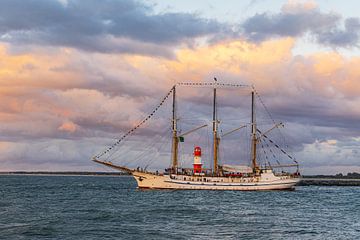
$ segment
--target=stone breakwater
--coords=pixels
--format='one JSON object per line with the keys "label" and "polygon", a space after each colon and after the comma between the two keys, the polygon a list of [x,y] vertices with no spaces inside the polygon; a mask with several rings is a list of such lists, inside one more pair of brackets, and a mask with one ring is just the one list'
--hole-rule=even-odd
{"label": "stone breakwater", "polygon": [[360,186],[360,179],[345,179],[327,178],[303,178],[299,183],[298,185],[301,186],[308,186],[312,185],[325,186]]}

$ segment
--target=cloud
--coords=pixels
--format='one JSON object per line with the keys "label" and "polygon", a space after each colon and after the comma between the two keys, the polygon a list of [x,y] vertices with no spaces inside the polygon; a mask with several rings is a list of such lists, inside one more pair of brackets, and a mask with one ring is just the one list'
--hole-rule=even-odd
{"label": "cloud", "polygon": [[[14,141],[20,141],[29,139],[38,140],[55,138],[64,139],[77,139],[96,136],[115,138],[138,122],[159,100],[159,96],[163,96],[174,83],[164,75],[158,75],[162,68],[156,58],[148,62],[146,67],[139,68],[135,57],[94,54],[89,58],[88,54],[81,51],[63,49],[53,50],[47,52],[43,49],[32,54],[27,53],[12,55],[5,46],[0,46],[0,58],[5,60],[0,71],[0,96],[2,100],[0,104],[0,111],[2,139]],[[77,127],[75,132],[72,125],[63,123],[72,123]]]}
{"label": "cloud", "polygon": [[20,0],[6,0],[1,2],[0,16],[0,40],[18,45],[27,44],[71,47],[88,51],[111,53],[136,53],[169,57],[174,56],[169,46],[175,46],[186,41],[222,32],[228,27],[224,24],[189,13],[166,13],[154,14],[151,7],[141,2],[130,0],[108,0],[100,2],[96,1],[85,1],[71,0],[64,2],[53,0],[48,1],[34,0],[24,2]]}
{"label": "cloud", "polygon": [[326,14],[322,13],[313,5],[309,6],[304,4],[289,2],[283,6],[282,11],[277,14],[264,13],[255,15],[247,19],[242,25],[245,34],[250,40],[257,41],[262,41],[269,38],[277,36],[284,37],[288,36],[291,37],[296,37],[301,35],[308,31],[314,31],[331,27],[339,21],[340,17],[336,14],[332,13]]}
{"label": "cloud", "polygon": [[54,0],[47,1],[33,0],[24,2],[19,0],[3,0],[0,12],[0,41],[10,43],[13,48],[29,48],[36,46],[68,47],[90,52],[111,53],[136,54],[169,58],[176,58],[175,49],[183,46],[194,47],[197,39],[206,39],[205,42],[212,44],[228,39],[238,39],[242,37],[255,42],[260,42],[275,37],[300,37],[308,34],[320,44],[335,47],[351,47],[358,46],[360,30],[359,18],[346,18],[342,27],[342,16],[334,12],[322,13],[314,1],[290,1],[284,4],[279,13],[258,13],[239,24],[232,24],[222,23],[213,19],[206,19],[197,14],[180,12],[170,12],[154,13],[153,7],[141,1],[129,0],[107,0],[100,3],[93,0],[84,2],[77,0],[62,1]]}
{"label": "cloud", "polygon": [[339,141],[334,139],[330,139],[326,141],[316,141],[310,144],[305,144],[304,151],[299,154],[303,161],[303,166],[306,167],[314,166],[312,167],[327,166],[358,166],[359,162],[358,162],[360,155],[357,149],[358,149],[360,145],[357,141],[353,139],[349,139],[346,141]]}
{"label": "cloud", "polygon": [[[357,80],[360,76],[359,68],[360,64],[358,57],[347,58],[335,52],[320,53],[307,56],[294,56],[290,53],[294,45],[294,39],[287,38],[262,42],[261,44],[253,44],[243,41],[231,41],[211,46],[203,47],[193,50],[187,49],[178,52],[178,61],[169,62],[169,68],[180,79],[188,79],[194,81],[202,81],[216,76],[227,81],[255,84],[269,110],[275,118],[275,120],[282,121],[289,127],[287,136],[293,139],[292,147],[297,151],[302,151],[304,143],[311,144],[318,140],[336,139],[344,141],[356,135],[359,131],[358,122],[360,118],[360,112],[356,106],[359,102],[360,87]],[[241,105],[239,99],[222,103],[231,108],[221,116],[235,116]],[[192,99],[197,102],[197,97]],[[233,110],[237,106],[237,110]]]}
{"label": "cloud", "polygon": [[275,37],[301,37],[308,33],[315,38],[319,44],[335,47],[357,47],[358,45],[360,30],[360,22],[359,18],[350,18],[344,19],[344,28],[340,28],[342,17],[338,14],[333,12],[327,13],[322,13],[315,3],[311,1],[309,2],[290,1],[283,5],[280,13],[273,14],[265,12],[266,13],[258,13],[246,20],[241,24],[241,28],[245,37],[251,41],[260,42]]}
{"label": "cloud", "polygon": [[317,41],[331,46],[335,46],[352,47],[354,46],[359,47],[358,43],[360,38],[360,19],[358,18],[349,18],[345,20],[345,25],[344,29],[332,28],[329,30],[324,30],[317,33],[316,32]]}
{"label": "cloud", "polygon": [[108,169],[100,168],[96,168],[96,166],[89,164],[89,155],[95,150],[99,148],[95,141],[90,140],[75,141],[64,139],[45,139],[47,140],[27,141],[16,142],[6,141],[0,141],[0,149],[3,154],[0,158],[2,164],[1,171],[12,171],[16,170],[35,171],[74,171],[78,170],[83,171],[93,171],[96,169],[99,171],[105,171]]}
{"label": "cloud", "polygon": [[76,124],[72,123],[74,122],[68,121],[70,122],[64,122],[61,126],[60,125],[58,129],[62,131],[69,132],[71,133],[75,132],[77,128]]}
{"label": "cloud", "polygon": [[[211,81],[215,75],[221,81],[227,82],[255,84],[265,103],[276,121],[284,121],[286,126],[285,137],[293,139],[288,145],[294,149],[300,161],[308,161],[313,156],[303,151],[315,151],[316,142],[325,143],[316,145],[321,149],[317,152],[325,158],[328,145],[339,147],[345,143],[352,151],[344,151],[328,163],[334,166],[340,165],[341,154],[357,156],[352,150],[359,148],[354,143],[359,131],[358,122],[360,118],[359,104],[360,86],[357,80],[360,76],[360,58],[356,57],[347,58],[336,52],[317,53],[306,56],[295,56],[291,53],[295,43],[293,37],[269,40],[256,44],[242,40],[230,40],[190,49],[185,47],[177,50],[175,59],[166,59],[140,55],[132,55],[87,53],[71,49],[56,49],[48,52],[44,50],[13,55],[3,46],[0,51],[3,67],[0,71],[0,98],[1,141],[8,144],[1,150],[2,156],[1,160],[7,168],[19,169],[30,168],[36,162],[44,168],[52,167],[62,169],[70,165],[74,168],[83,169],[88,159],[113,142],[147,115],[175,82],[190,81]],[[179,89],[179,114],[182,118],[180,128],[184,131],[202,124],[205,120],[211,121],[211,89]],[[249,94],[245,92],[227,92],[219,90],[219,116],[222,120],[221,128],[226,131],[239,126],[249,118],[241,112],[249,108]],[[170,120],[171,106],[164,106],[153,125],[146,125],[147,130],[137,132],[137,138],[132,139],[133,143],[144,143],[144,139],[153,139],[153,144],[169,143]],[[166,159],[167,155],[161,156],[152,148],[147,157]],[[187,114],[201,118],[202,122],[185,122]],[[131,157],[138,156],[140,144],[133,144],[133,148]],[[355,158],[348,157],[347,166],[356,165]],[[38,161],[31,155],[41,151],[42,157]],[[230,118],[240,119],[241,121],[224,124]],[[268,129],[269,124],[258,126],[263,130]],[[192,140],[187,139],[187,143],[196,143],[196,137]],[[163,150],[168,151],[167,144],[162,144]],[[19,154],[13,154],[14,149],[19,149]],[[311,166],[311,162],[305,166]]]}
{"label": "cloud", "polygon": [[282,12],[292,14],[302,13],[315,10],[318,8],[317,3],[313,1],[303,1],[293,0],[289,0],[281,7]]}

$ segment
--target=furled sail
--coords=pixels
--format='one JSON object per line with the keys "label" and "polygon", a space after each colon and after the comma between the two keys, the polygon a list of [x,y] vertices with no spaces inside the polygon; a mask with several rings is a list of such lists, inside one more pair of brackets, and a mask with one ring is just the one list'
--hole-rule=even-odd
{"label": "furled sail", "polygon": [[243,165],[223,165],[222,168],[224,171],[233,172],[248,173],[252,173],[253,171],[251,167]]}

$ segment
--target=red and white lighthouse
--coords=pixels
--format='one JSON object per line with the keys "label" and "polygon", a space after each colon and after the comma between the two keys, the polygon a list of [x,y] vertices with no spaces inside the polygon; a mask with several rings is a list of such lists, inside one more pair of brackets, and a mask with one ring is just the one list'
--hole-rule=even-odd
{"label": "red and white lighthouse", "polygon": [[201,173],[202,168],[201,157],[201,148],[198,146],[197,145],[194,149],[194,160],[193,167],[194,173]]}

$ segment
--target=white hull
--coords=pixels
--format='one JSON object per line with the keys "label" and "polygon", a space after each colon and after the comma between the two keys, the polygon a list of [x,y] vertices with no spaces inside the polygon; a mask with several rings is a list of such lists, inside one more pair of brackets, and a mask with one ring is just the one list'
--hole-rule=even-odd
{"label": "white hull", "polygon": [[292,190],[296,184],[300,181],[300,177],[286,176],[276,176],[270,171],[266,173],[262,173],[260,176],[254,177],[212,177],[199,176],[169,175],[156,175],[149,173],[134,171],[132,173],[138,184],[138,188],[145,189],[172,189],[195,190],[232,190],[245,191],[268,190]]}

